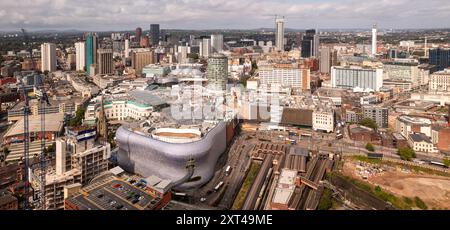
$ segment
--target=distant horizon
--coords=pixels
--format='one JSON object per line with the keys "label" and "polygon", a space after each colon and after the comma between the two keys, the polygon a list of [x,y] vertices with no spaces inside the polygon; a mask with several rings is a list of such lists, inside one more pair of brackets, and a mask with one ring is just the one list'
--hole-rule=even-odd
{"label": "distant horizon", "polygon": [[395,29],[422,29],[447,28],[450,24],[450,4],[448,0],[351,0],[211,0],[207,1],[201,0],[141,0],[137,1],[121,0],[97,0],[94,5],[91,0],[42,0],[38,1],[20,0],[8,1],[0,0],[2,7],[0,11],[0,27],[2,31],[15,31],[22,27],[31,31],[50,30],[68,30],[93,31],[127,31],[131,28],[141,27],[147,30],[150,24],[160,24],[163,29],[211,30],[225,28],[221,30],[254,30],[254,28],[273,28],[275,16],[285,16],[287,28],[322,28],[335,29],[370,28],[375,22],[380,28]]}
{"label": "distant horizon", "polygon": [[[100,30],[87,30],[72,28],[63,29],[61,28],[35,29],[24,27],[28,32],[36,33],[37,32],[100,32],[102,33],[107,32],[127,32],[132,31],[141,26],[136,26],[138,27],[127,29],[122,29]],[[217,28],[195,29],[165,28],[161,26],[159,30],[180,31],[228,31],[248,31],[271,30],[275,30],[275,28],[264,27],[258,28]],[[315,29],[320,32],[323,31],[337,31],[341,30],[348,31],[371,31],[372,27],[368,28],[317,28],[309,27],[307,28],[285,28],[285,31],[303,31],[309,29]],[[450,30],[450,25],[449,27],[421,28],[378,28],[379,31],[387,31],[392,30],[396,31],[401,30]],[[0,33],[22,33],[21,30],[23,28],[19,28],[16,30],[4,30],[0,29]],[[142,27],[142,31],[150,31]]]}

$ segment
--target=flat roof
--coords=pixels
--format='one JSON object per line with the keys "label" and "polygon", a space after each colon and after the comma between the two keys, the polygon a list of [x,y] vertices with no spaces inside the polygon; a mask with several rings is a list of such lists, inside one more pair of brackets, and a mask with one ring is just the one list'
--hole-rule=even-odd
{"label": "flat roof", "polygon": [[417,117],[410,116],[404,115],[402,115],[398,117],[398,120],[408,123],[416,124],[417,125],[425,125],[430,126],[431,124],[431,120],[427,118]]}
{"label": "flat roof", "polygon": [[274,202],[272,203],[284,204],[288,204],[294,192],[294,189],[278,188],[275,189],[274,197],[272,201]]}
{"label": "flat roof", "polygon": [[289,150],[289,154],[292,155],[296,155],[305,156],[305,157],[309,155],[309,150],[306,148],[295,146],[291,146]]}
{"label": "flat roof", "polygon": [[134,98],[136,102],[144,104],[148,104],[152,106],[157,106],[165,104],[166,102],[163,101],[160,97],[156,95],[152,92],[147,90],[136,90],[129,92],[129,95]]}
{"label": "flat roof", "polygon": [[404,136],[399,133],[394,133],[392,134],[395,139],[400,140],[407,140],[403,137]]}
{"label": "flat roof", "polygon": [[[141,210],[149,208],[152,209],[148,206],[156,205],[160,201],[160,197],[154,197],[144,190],[143,190],[117,178],[113,177],[113,179],[99,182],[97,186],[89,188],[88,192],[83,190],[79,193],[68,198],[68,201],[76,205],[81,209],[104,210],[115,210],[119,209],[136,210]],[[136,203],[133,204],[133,199],[139,199]],[[121,204],[121,208],[117,207]]]}
{"label": "flat roof", "polygon": [[124,170],[119,166],[117,166],[113,168],[109,170],[109,171],[115,175],[118,175],[124,172]]}
{"label": "flat roof", "polygon": [[[45,117],[45,128],[46,132],[59,132],[63,129],[64,114],[60,113],[53,113],[51,114],[46,114]],[[24,121],[25,120],[21,119],[15,123],[7,132],[5,135],[5,137],[15,136],[20,135],[24,133],[23,126],[24,128]],[[41,132],[41,117],[40,115],[38,116],[29,116],[29,131],[30,133],[37,132]]]}
{"label": "flat roof", "polygon": [[431,144],[432,143],[429,137],[422,133],[416,133],[414,134],[410,134],[409,137],[415,142],[426,142]]}
{"label": "flat roof", "polygon": [[286,184],[290,185],[295,184],[295,180],[297,175],[297,171],[295,170],[286,169],[282,169],[280,176],[280,178],[278,182],[280,184]]}
{"label": "flat roof", "polygon": [[374,130],[368,127],[363,126],[359,125],[354,125],[356,126],[351,127],[353,126],[350,127],[350,132],[353,133],[362,133],[373,132]]}

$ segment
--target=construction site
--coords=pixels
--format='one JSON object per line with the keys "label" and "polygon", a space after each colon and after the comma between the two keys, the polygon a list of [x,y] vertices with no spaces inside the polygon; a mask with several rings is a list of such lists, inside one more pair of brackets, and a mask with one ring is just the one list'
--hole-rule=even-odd
{"label": "construction site", "polygon": [[429,209],[450,209],[450,180],[448,176],[438,175],[429,171],[418,171],[406,166],[392,164],[374,163],[370,163],[349,158],[350,159],[345,159],[342,170],[342,174],[358,181],[361,181],[373,186],[378,186],[383,190],[394,195],[400,200],[406,200],[410,199],[414,200],[416,196],[423,201]]}

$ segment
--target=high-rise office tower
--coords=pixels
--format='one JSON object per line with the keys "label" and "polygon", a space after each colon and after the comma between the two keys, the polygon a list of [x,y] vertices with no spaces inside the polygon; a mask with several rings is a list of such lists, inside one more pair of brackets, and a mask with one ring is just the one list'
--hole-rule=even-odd
{"label": "high-rise office tower", "polygon": [[158,24],[151,24],[150,27],[150,37],[151,45],[153,46],[157,46],[159,42],[160,36],[160,25]]}
{"label": "high-rise office tower", "polygon": [[190,53],[190,47],[188,46],[178,46],[177,53],[177,59],[178,63],[187,63],[188,59],[188,53]]}
{"label": "high-rise office tower", "polygon": [[296,33],[295,36],[295,46],[297,47],[301,47],[301,42],[302,38],[301,33]]}
{"label": "high-rise office tower", "polygon": [[213,34],[212,36],[211,34],[211,38],[212,50],[214,52],[219,53],[223,51],[223,35],[221,34]]}
{"label": "high-rise office tower", "polygon": [[72,70],[75,66],[76,68],[76,54],[74,53],[68,53],[66,57],[66,64],[65,69],[68,70]]}
{"label": "high-rise office tower", "polygon": [[138,27],[139,28],[136,28],[135,36],[135,40],[136,42],[140,42],[140,40],[142,36],[142,28]]}
{"label": "high-rise office tower", "polygon": [[208,87],[213,90],[217,90],[222,91],[226,90],[226,86],[228,78],[228,59],[225,55],[217,53],[215,53],[208,58],[207,75],[208,83]]}
{"label": "high-rise office tower", "polygon": [[85,35],[86,41],[85,45],[86,51],[85,53],[86,57],[85,59],[86,61],[85,65],[86,63],[87,75],[90,76],[91,76],[91,65],[95,65],[97,62],[97,56],[98,42],[98,38],[97,34],[93,33],[89,33]]}
{"label": "high-rise office tower", "polygon": [[373,25],[372,32],[372,51],[371,53],[372,57],[375,57],[377,53],[377,25],[375,25],[377,24]]}
{"label": "high-rise office tower", "polygon": [[56,48],[55,44],[51,43],[43,43],[41,46],[41,70],[43,71],[47,71],[51,72],[56,71]]}
{"label": "high-rise office tower", "polygon": [[310,29],[312,30],[306,30],[301,43],[301,56],[304,58],[308,58],[312,56],[315,56],[314,51],[314,44],[316,32],[314,29]]}
{"label": "high-rise office tower", "polygon": [[429,52],[429,62],[431,65],[435,65],[437,70],[442,70],[449,67],[450,65],[450,49],[436,48],[438,49],[430,49]]}
{"label": "high-rise office tower", "polygon": [[137,76],[141,76],[142,74],[142,70],[146,65],[153,64],[154,62],[154,52],[149,49],[136,49],[132,52],[131,56],[132,68],[136,70],[135,71]]}
{"label": "high-rise office tower", "polygon": [[85,43],[83,42],[77,42],[76,44],[75,42],[76,58],[76,71],[83,71],[85,70],[86,62],[85,57],[86,59],[85,50]]}
{"label": "high-rise office tower", "polygon": [[129,39],[126,39],[125,42],[124,47],[125,45],[124,54],[125,58],[128,58],[130,53],[129,47],[130,49],[130,43]]}
{"label": "high-rise office tower", "polygon": [[312,56],[316,57],[317,59],[319,56],[319,52],[320,42],[320,38],[319,34],[315,34],[313,37],[313,51]]}
{"label": "high-rise office tower", "polygon": [[207,38],[203,38],[201,43],[200,44],[200,56],[205,57],[209,57],[211,54],[211,39]]}
{"label": "high-rise office tower", "polygon": [[319,68],[321,73],[329,74],[332,66],[336,66],[337,64],[337,51],[333,49],[330,47],[321,47],[319,53],[320,58],[319,61]]}
{"label": "high-rise office tower", "polygon": [[284,39],[284,32],[285,28],[284,27],[285,21],[284,17],[282,18],[276,18],[275,22],[276,26],[276,30],[275,39],[276,50],[280,51],[284,51],[284,44],[285,46]]}
{"label": "high-rise office tower", "polygon": [[113,50],[111,49],[98,49],[98,64],[97,62],[98,68],[98,74],[102,75],[107,74],[112,74],[114,71],[113,54]]}

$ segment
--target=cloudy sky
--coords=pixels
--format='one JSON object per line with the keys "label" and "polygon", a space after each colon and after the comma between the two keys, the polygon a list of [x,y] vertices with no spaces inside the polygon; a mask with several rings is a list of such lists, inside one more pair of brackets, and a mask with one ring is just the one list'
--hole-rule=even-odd
{"label": "cloudy sky", "polygon": [[450,0],[445,0],[0,0],[0,30],[16,30],[23,27],[30,30],[53,29],[106,30],[130,30],[139,26],[147,30],[150,23],[161,23],[161,28],[178,29],[248,29],[274,26],[273,18],[275,14],[287,16],[287,28],[301,29],[306,28],[368,28],[376,21],[381,28],[442,28],[450,27]]}

